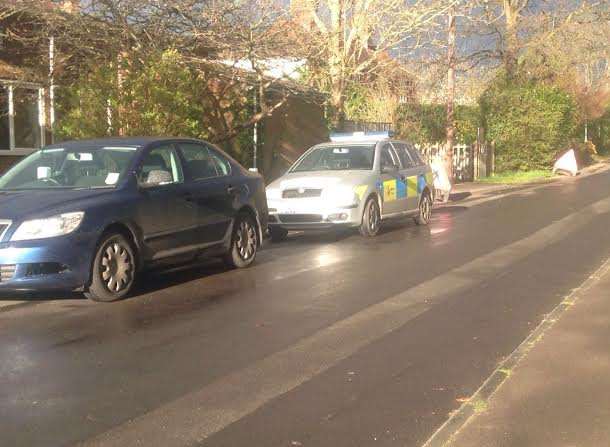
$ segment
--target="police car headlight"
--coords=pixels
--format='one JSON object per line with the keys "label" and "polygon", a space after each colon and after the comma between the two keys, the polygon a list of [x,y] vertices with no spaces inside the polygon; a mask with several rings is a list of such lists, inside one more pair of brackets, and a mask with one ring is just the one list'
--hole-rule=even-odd
{"label": "police car headlight", "polygon": [[279,188],[267,188],[266,191],[267,200],[277,200],[281,199],[281,192]]}
{"label": "police car headlight", "polygon": [[84,216],[84,212],[72,212],[41,219],[37,219],[25,221],[20,225],[12,236],[10,240],[16,241],[40,239],[54,237],[68,234],[76,230],[82,221]]}
{"label": "police car headlight", "polygon": [[340,187],[332,187],[324,190],[323,198],[324,198],[326,202],[333,206],[338,207],[342,207],[351,206],[358,203],[358,198],[355,192],[353,187],[338,186]]}

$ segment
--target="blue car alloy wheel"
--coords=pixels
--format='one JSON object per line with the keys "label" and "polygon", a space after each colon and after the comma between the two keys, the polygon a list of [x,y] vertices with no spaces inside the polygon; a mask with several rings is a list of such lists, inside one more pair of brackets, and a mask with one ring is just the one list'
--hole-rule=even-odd
{"label": "blue car alloy wheel", "polygon": [[258,248],[257,224],[254,218],[247,213],[239,213],[234,223],[233,233],[230,250],[225,257],[225,263],[231,268],[242,268],[247,267],[254,262]]}
{"label": "blue car alloy wheel", "polygon": [[87,297],[95,301],[106,302],[116,301],[125,297],[129,294],[132,289],[135,282],[136,270],[136,257],[131,243],[121,234],[110,234],[102,240],[95,255],[91,276],[91,283],[86,293]]}

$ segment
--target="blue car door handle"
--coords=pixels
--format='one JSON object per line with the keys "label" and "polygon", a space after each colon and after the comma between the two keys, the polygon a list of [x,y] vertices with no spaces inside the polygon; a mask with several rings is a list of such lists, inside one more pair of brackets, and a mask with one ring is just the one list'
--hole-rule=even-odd
{"label": "blue car door handle", "polygon": [[227,193],[230,195],[235,195],[239,194],[240,188],[238,187],[233,186],[229,186],[227,189]]}
{"label": "blue car door handle", "polygon": [[190,192],[186,192],[182,194],[182,198],[183,197],[185,201],[190,202],[195,202],[195,196]]}

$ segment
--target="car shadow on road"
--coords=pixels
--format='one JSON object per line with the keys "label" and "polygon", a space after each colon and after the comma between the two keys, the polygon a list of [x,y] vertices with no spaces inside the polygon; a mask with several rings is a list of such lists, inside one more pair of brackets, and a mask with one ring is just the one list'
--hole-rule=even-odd
{"label": "car shadow on road", "polygon": [[142,295],[159,291],[168,288],[218,275],[230,271],[223,262],[217,259],[205,259],[184,263],[169,267],[159,268],[143,271],[132,296],[135,297]]}
{"label": "car shadow on road", "polygon": [[465,200],[472,196],[472,192],[462,192],[458,193],[454,193],[450,194],[449,201],[449,203],[453,202],[457,202]]}
{"label": "car shadow on road", "polygon": [[279,248],[290,247],[301,247],[311,245],[327,244],[329,243],[340,242],[353,236],[358,234],[357,228],[349,228],[348,229],[332,230],[324,230],[303,232],[303,231],[290,232],[288,236],[285,240],[278,242],[267,241],[265,245],[265,249],[271,250]]}
{"label": "car shadow on road", "polygon": [[2,292],[0,299],[0,311],[14,309],[20,307],[52,301],[84,300],[85,298],[82,293],[66,291],[29,292]]}

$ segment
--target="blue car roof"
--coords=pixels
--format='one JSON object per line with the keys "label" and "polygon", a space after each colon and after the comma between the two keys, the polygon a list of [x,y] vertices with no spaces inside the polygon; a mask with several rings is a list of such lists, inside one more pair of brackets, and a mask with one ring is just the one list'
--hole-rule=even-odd
{"label": "blue car roof", "polygon": [[45,146],[45,148],[64,148],[68,149],[73,148],[81,148],[84,146],[95,147],[99,146],[100,147],[116,145],[117,146],[135,146],[142,147],[152,143],[172,140],[179,140],[184,138],[166,137],[111,137],[107,138],[89,139],[67,141]]}

